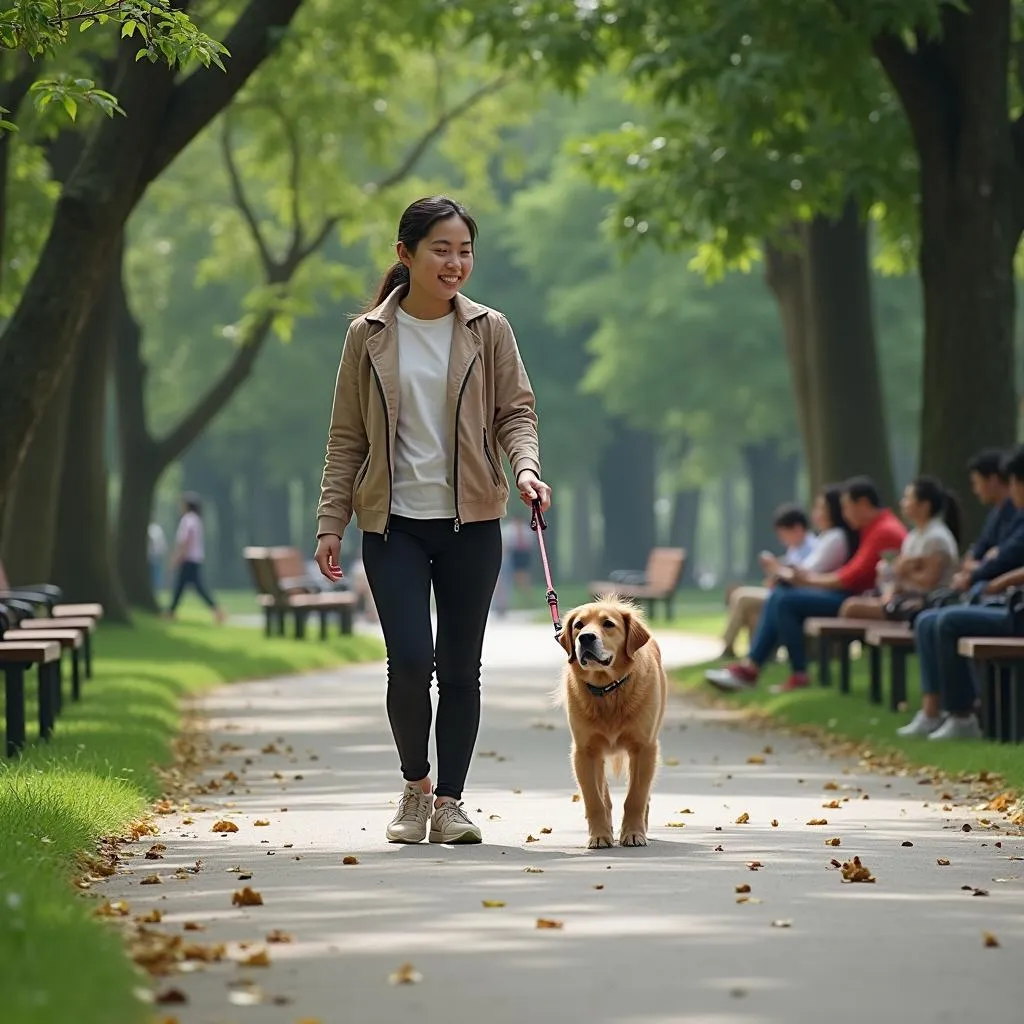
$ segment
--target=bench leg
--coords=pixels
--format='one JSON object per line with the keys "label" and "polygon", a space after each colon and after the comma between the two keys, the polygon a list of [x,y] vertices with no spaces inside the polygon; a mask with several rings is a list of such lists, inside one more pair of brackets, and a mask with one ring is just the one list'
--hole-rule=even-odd
{"label": "bench leg", "polygon": [[53,663],[48,664],[40,664],[38,670],[38,719],[40,739],[48,739],[53,732],[54,718],[54,704]]}
{"label": "bench leg", "polygon": [[840,677],[839,689],[842,694],[847,695],[850,693],[851,685],[851,671],[850,642],[842,639],[839,643]]}
{"label": "bench leg", "polygon": [[24,668],[20,665],[7,665],[5,671],[6,756],[14,757],[25,745],[25,707]]}
{"label": "bench leg", "polygon": [[90,631],[84,631],[83,645],[85,676],[88,680],[93,677],[92,664],[92,639]]}
{"label": "bench leg", "polygon": [[63,709],[63,651],[55,663],[54,680],[54,698],[53,702],[54,718],[56,719]]}
{"label": "bench leg", "polygon": [[295,639],[304,639],[305,635],[306,613],[295,608],[294,615],[294,635]]}
{"label": "bench leg", "polygon": [[1011,708],[1010,704],[1012,687],[1010,676],[1009,666],[1000,663],[996,669],[996,725],[995,732],[997,741],[1001,743],[1009,742],[1011,727]]}
{"label": "bench leg", "polygon": [[868,646],[869,660],[869,699],[872,704],[881,705],[883,698],[882,659],[881,648],[876,646]]}
{"label": "bench leg", "polygon": [[352,636],[352,611],[351,607],[338,608],[338,629],[342,636]]}
{"label": "bench leg", "polygon": [[985,739],[996,739],[996,729],[995,703],[997,696],[996,670],[993,663],[987,662],[981,666],[977,674],[980,679],[980,714],[982,734]]}
{"label": "bench leg", "polygon": [[79,701],[81,694],[81,663],[79,650],[73,647],[71,651],[72,665],[72,696],[75,701]]}
{"label": "bench leg", "polygon": [[284,637],[286,632],[286,611],[283,609],[277,609],[276,614],[276,632],[279,637]]}
{"label": "bench leg", "polygon": [[325,641],[328,636],[328,612],[323,609],[318,610],[320,629],[320,637],[321,641]]}
{"label": "bench leg", "polygon": [[819,684],[824,687],[831,686],[832,681],[831,676],[831,666],[830,662],[831,654],[831,641],[822,636],[818,636],[818,666]]}
{"label": "bench leg", "polygon": [[1017,743],[1024,741],[1024,673],[1021,666],[1018,662],[1010,667],[1010,742]]}
{"label": "bench leg", "polygon": [[272,636],[273,630],[273,610],[269,607],[264,609],[264,624],[265,636],[268,638]]}
{"label": "bench leg", "polygon": [[891,684],[890,705],[891,711],[899,711],[901,705],[906,703],[906,651],[900,648],[892,647],[891,652],[891,671],[892,675]]}

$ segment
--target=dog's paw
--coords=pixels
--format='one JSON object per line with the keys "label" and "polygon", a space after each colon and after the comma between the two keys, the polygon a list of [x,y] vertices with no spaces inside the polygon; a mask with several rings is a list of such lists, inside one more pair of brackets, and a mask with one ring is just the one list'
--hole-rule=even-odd
{"label": "dog's paw", "polygon": [[626,847],[636,847],[647,846],[647,837],[643,831],[623,831],[620,837],[620,845]]}
{"label": "dog's paw", "polygon": [[598,849],[611,848],[613,845],[613,840],[611,835],[598,835],[589,837],[588,845],[588,849]]}

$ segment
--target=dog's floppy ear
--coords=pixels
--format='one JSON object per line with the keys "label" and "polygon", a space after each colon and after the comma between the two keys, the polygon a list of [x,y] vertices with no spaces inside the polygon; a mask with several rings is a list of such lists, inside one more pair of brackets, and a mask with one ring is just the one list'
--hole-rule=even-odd
{"label": "dog's floppy ear", "polygon": [[576,663],[576,656],[574,638],[574,632],[575,616],[570,614],[563,624],[562,630],[557,640],[569,656],[568,660],[570,665]]}
{"label": "dog's floppy ear", "polygon": [[651,634],[642,622],[635,616],[629,613],[624,613],[623,620],[626,634],[625,651],[627,659],[632,659],[638,650],[644,646],[651,638]]}

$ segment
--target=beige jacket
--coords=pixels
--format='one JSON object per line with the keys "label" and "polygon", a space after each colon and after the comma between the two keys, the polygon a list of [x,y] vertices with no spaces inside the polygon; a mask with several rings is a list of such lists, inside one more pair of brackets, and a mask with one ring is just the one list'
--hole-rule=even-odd
{"label": "beige jacket", "polygon": [[[452,482],[455,491],[456,531],[461,523],[499,519],[505,514],[510,488],[498,457],[498,445],[506,452],[516,477],[527,468],[541,475],[534,395],[511,329],[504,315],[458,294],[454,302],[456,316],[448,372],[448,415]],[[318,537],[327,533],[341,536],[354,513],[362,531],[386,534],[389,521],[399,397],[396,310],[403,291],[399,287],[375,309],[355,319],[349,327],[338,372],[318,512]]]}

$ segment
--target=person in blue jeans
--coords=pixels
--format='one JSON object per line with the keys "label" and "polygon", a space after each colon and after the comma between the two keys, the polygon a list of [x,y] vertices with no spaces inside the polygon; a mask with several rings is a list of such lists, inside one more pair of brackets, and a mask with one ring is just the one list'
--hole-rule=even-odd
{"label": "person in blue jeans", "polygon": [[[983,603],[1024,584],[1024,525],[1017,525],[984,560],[971,570],[964,586],[970,586],[970,604],[926,610],[915,619],[914,630],[921,671],[922,705],[910,722],[897,731],[901,736],[924,736],[936,740],[981,738],[981,728],[974,711],[977,692],[977,682],[970,662],[958,654],[958,641],[965,637],[997,637],[1014,635],[1015,625],[1009,610],[1005,605]],[[1024,509],[1024,449],[1022,445],[1004,460],[1003,473],[1008,482],[1010,498],[1018,510]]]}
{"label": "person in blue jeans", "polygon": [[747,658],[741,662],[706,673],[706,681],[722,690],[732,691],[756,686],[761,669],[772,657],[780,644],[786,648],[791,668],[789,679],[777,689],[783,693],[809,686],[803,628],[807,618],[835,616],[846,599],[869,590],[874,586],[879,562],[884,552],[899,551],[907,531],[896,515],[882,506],[876,486],[867,477],[856,477],[843,484],[841,502],[843,517],[850,527],[859,532],[859,545],[853,558],[833,573],[815,573],[793,568],[779,574],[781,585],[775,587],[766,603]]}

